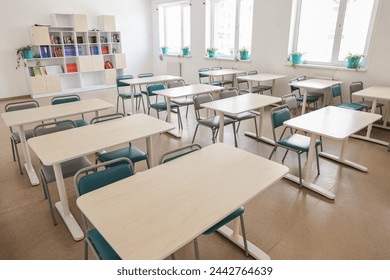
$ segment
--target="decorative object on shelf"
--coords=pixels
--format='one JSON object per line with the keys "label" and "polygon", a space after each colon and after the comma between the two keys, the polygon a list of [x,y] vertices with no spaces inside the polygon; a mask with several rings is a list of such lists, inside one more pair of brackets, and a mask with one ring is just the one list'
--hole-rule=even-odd
{"label": "decorative object on shelf", "polygon": [[161,49],[162,54],[165,55],[168,53],[168,47],[166,46],[162,46]]}
{"label": "decorative object on shelf", "polygon": [[33,58],[33,54],[32,47],[30,45],[26,45],[28,46],[20,47],[20,48],[16,50],[17,60],[17,64],[16,68],[17,70],[20,66],[20,60],[24,58],[25,59],[31,59]]}
{"label": "decorative object on shelf", "polygon": [[303,53],[296,51],[294,51],[288,56],[287,61],[289,62],[293,68],[296,68],[296,65],[301,64],[302,60],[302,57]]}
{"label": "decorative object on shelf", "polygon": [[346,67],[352,69],[357,69],[361,68],[361,59],[365,56],[361,54],[356,54],[348,53],[347,57],[346,58],[347,63]]}
{"label": "decorative object on shelf", "polygon": [[190,54],[190,47],[188,46],[186,46],[182,48],[182,52],[183,56],[189,56]]}
{"label": "decorative object on shelf", "polygon": [[249,58],[249,52],[244,46],[241,50],[240,48],[240,60],[248,60]]}
{"label": "decorative object on shelf", "polygon": [[215,48],[207,48],[208,57],[211,58],[215,58],[216,52],[217,49]]}

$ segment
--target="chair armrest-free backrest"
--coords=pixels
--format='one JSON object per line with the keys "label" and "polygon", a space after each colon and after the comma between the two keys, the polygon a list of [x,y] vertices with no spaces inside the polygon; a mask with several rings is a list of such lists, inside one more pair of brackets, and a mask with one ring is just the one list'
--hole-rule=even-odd
{"label": "chair armrest-free backrest", "polygon": [[118,76],[116,79],[116,83],[117,87],[129,87],[129,85],[125,83],[121,82],[124,80],[133,79],[133,76],[131,75],[124,75],[122,76]]}
{"label": "chair armrest-free backrest", "polygon": [[232,89],[227,89],[220,92],[220,99],[230,98],[231,97],[238,96],[238,91],[234,88],[230,88]]}
{"label": "chair armrest-free backrest", "polygon": [[44,135],[61,131],[69,129],[76,128],[76,124],[74,121],[70,120],[63,120],[61,121],[53,122],[49,123],[41,124],[37,126],[33,129],[33,133],[34,137]]}
{"label": "chair armrest-free backrest", "polygon": [[359,81],[357,82],[352,82],[349,86],[350,92],[351,94],[358,91],[363,90],[363,82]]}
{"label": "chair armrest-free backrest", "polygon": [[124,117],[124,114],[120,113],[115,113],[113,114],[104,115],[96,117],[95,117],[91,119],[90,124],[93,124],[108,121]]}
{"label": "chair armrest-free backrest", "polygon": [[142,73],[138,75],[138,78],[141,78],[152,77],[155,75],[152,73]]}
{"label": "chair armrest-free backrest", "polygon": [[76,102],[81,100],[79,96],[77,95],[68,95],[64,96],[56,97],[52,98],[51,103],[53,105],[64,104],[62,103]]}
{"label": "chair armrest-free backrest", "polygon": [[332,95],[333,98],[336,97],[340,96],[341,98],[341,88],[340,84],[336,84],[331,87]]}
{"label": "chair armrest-free backrest", "polygon": [[201,110],[199,109],[203,109],[202,108],[201,104],[205,103],[210,102],[213,100],[212,96],[209,94],[202,94],[200,95],[194,96],[194,106],[196,111]]}
{"label": "chair armrest-free backrest", "polygon": [[283,96],[282,97],[281,101],[283,105],[287,105],[290,111],[299,109],[298,108],[298,103],[295,94],[287,94]]}
{"label": "chair armrest-free backrest", "polygon": [[165,85],[161,83],[160,84],[156,84],[147,86],[147,91],[148,95],[152,94],[154,90],[155,91],[165,89]]}
{"label": "chair armrest-free backrest", "polygon": [[22,110],[35,108],[39,107],[39,103],[37,101],[33,100],[31,100],[27,101],[15,102],[6,104],[5,108],[5,112],[8,112]]}
{"label": "chair armrest-free backrest", "polygon": [[185,84],[184,80],[178,80],[180,81],[171,82],[168,84],[168,88],[172,88],[181,87],[185,86]]}
{"label": "chair armrest-free backrest", "polygon": [[283,122],[289,120],[291,117],[289,109],[287,105],[283,105],[281,106],[276,107],[272,109],[271,110],[271,115],[272,127],[275,129],[283,125]]}
{"label": "chair armrest-free backrest", "polygon": [[188,144],[190,145],[183,146],[179,148],[172,150],[169,151],[163,154],[160,159],[159,164],[162,164],[173,160],[193,152],[198,150],[202,148],[201,147],[199,144]]}

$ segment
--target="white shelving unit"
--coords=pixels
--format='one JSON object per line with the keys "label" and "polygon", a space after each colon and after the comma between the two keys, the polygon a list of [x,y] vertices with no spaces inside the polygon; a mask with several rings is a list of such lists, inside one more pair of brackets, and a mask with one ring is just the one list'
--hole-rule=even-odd
{"label": "white shelving unit", "polygon": [[[99,89],[115,86],[115,79],[117,75],[122,75],[124,67],[126,69],[126,55],[122,52],[121,39],[121,32],[115,31],[115,18],[112,16],[99,16],[99,25],[102,30],[96,31],[88,31],[87,20],[87,15],[55,14],[52,17],[53,26],[35,26],[31,27],[31,34],[33,45],[33,58],[24,60],[26,68],[26,74],[29,86],[30,94],[33,97],[70,93]],[[109,31],[102,29],[107,28]]]}

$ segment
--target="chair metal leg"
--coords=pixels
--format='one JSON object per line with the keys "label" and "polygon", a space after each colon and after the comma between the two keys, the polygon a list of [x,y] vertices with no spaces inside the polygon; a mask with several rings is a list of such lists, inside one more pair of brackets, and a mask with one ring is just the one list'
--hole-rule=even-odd
{"label": "chair metal leg", "polygon": [[200,124],[197,124],[194,134],[192,141],[193,144],[194,142],[197,132],[199,125]]}
{"label": "chair metal leg", "polygon": [[187,105],[186,112],[186,118],[188,118],[189,105]]}
{"label": "chair metal leg", "polygon": [[256,138],[259,139],[259,135],[258,130],[256,117],[254,117],[255,130],[256,134]]}
{"label": "chair metal leg", "polygon": [[15,154],[14,142],[12,137],[10,137],[12,151],[13,159],[14,163],[16,161]]}
{"label": "chair metal leg", "polygon": [[[126,113],[125,108],[124,99],[122,98],[123,114],[125,115]],[[133,113],[134,113],[134,112],[133,111]]]}
{"label": "chair metal leg", "polygon": [[196,260],[200,260],[199,251],[198,242],[196,237],[194,240],[194,247]]}
{"label": "chair metal leg", "polygon": [[55,226],[57,225],[57,221],[54,213],[54,209],[53,207],[51,198],[46,179],[42,173],[41,171],[41,180],[44,188],[47,195],[47,198],[49,205],[50,212],[53,220],[53,222]]}
{"label": "chair metal leg", "polygon": [[320,175],[320,171],[319,160],[318,149],[316,146],[316,154],[317,168],[317,174]]}
{"label": "chair metal leg", "polygon": [[236,133],[235,123],[233,122],[232,124],[233,128],[233,132],[235,144],[235,147],[238,147],[237,141],[237,137],[235,131]]}
{"label": "chair metal leg", "polygon": [[284,161],[289,151],[289,149],[286,149],[286,151],[282,159],[282,163],[284,163]]}
{"label": "chair metal leg", "polygon": [[146,159],[147,169],[150,169],[149,161],[147,160]]}
{"label": "chair metal leg", "polygon": [[241,122],[242,121],[238,121],[237,130],[236,128],[236,133],[238,133]]}
{"label": "chair metal leg", "polygon": [[245,254],[248,258],[249,255],[247,241],[245,226],[244,221],[243,215],[241,213],[240,217],[241,227],[243,240],[244,244]]}
{"label": "chair metal leg", "polygon": [[274,146],[274,147],[268,159],[270,160],[272,157],[277,148],[277,146]]}
{"label": "chair metal leg", "polygon": [[14,142],[14,147],[17,160],[18,164],[19,171],[22,176],[23,174],[23,170],[21,164],[19,153],[18,149],[17,144],[18,143]]}
{"label": "chair metal leg", "polygon": [[144,101],[143,96],[139,97],[141,98],[143,109],[144,113],[146,113]]}
{"label": "chair metal leg", "polygon": [[117,99],[117,104],[116,109],[116,113],[118,113],[119,109],[119,98],[120,98],[118,94]]}
{"label": "chair metal leg", "polygon": [[88,243],[86,239],[88,237],[85,237],[84,242],[84,260],[88,260]]}

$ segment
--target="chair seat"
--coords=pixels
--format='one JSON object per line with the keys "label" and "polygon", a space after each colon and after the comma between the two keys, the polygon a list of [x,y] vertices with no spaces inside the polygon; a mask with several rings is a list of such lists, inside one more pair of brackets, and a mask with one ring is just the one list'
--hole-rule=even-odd
{"label": "chair seat", "polygon": [[242,205],[241,207],[236,210],[232,213],[216,224],[204,232],[202,233],[205,235],[213,233],[221,227],[238,217],[244,213],[245,209]]}
{"label": "chair seat", "polygon": [[[108,152],[100,154],[99,155],[98,157],[99,161],[104,162],[115,159],[120,157],[124,157],[129,159],[134,163],[144,160],[148,159],[148,154],[142,151],[136,147],[134,146],[129,146],[127,147]],[[120,164],[122,163],[117,163],[110,166],[114,166]]]}
{"label": "chair seat", "polygon": [[[85,157],[79,157],[81,158],[72,159],[72,160],[61,163],[61,167],[63,175],[63,178],[73,177],[75,173],[81,169],[92,165],[90,161]],[[43,164],[42,164],[41,168],[41,172],[43,173],[45,178],[48,183],[56,181],[55,177],[54,170],[52,166],[47,166]]]}
{"label": "chair seat", "polygon": [[[306,136],[299,134],[293,134],[286,137],[284,138],[279,140],[278,143],[279,144],[286,147],[303,152],[308,152],[310,145],[310,138]],[[321,141],[317,140],[316,141],[316,146],[319,146],[321,143]]]}
{"label": "chair seat", "polygon": [[89,125],[87,121],[83,119],[78,119],[80,120],[76,120],[74,121],[76,125],[76,127],[80,127],[84,126]]}
{"label": "chair seat", "polygon": [[[167,103],[165,102],[159,102],[161,103],[156,103],[149,105],[153,108],[159,111],[166,111],[167,109]],[[171,109],[177,108],[180,107],[176,104],[171,103]]]}
{"label": "chair seat", "polygon": [[[30,130],[25,130],[25,132],[26,140],[27,140],[33,137],[33,129],[28,129]],[[14,132],[11,134],[14,139],[17,145],[18,144],[20,143],[20,137],[18,132]]]}
{"label": "chair seat", "polygon": [[122,260],[119,256],[112,248],[99,232],[95,229],[92,229],[88,231],[88,235],[89,239],[95,248],[102,260]]}
{"label": "chair seat", "polygon": [[[119,96],[124,99],[130,99],[131,97],[131,93],[119,93]],[[142,93],[138,92],[137,92],[135,93],[134,94],[134,98],[138,98],[142,97]]]}
{"label": "chair seat", "polygon": [[[365,108],[367,109],[371,109],[372,107],[372,103],[374,102],[365,100],[363,101],[355,102],[355,104],[357,104],[361,105]],[[381,103],[377,103],[376,108],[378,108],[383,106],[385,105]]]}
{"label": "chair seat", "polygon": [[215,81],[214,81],[210,84],[217,86],[224,86],[228,84],[231,84],[232,86],[233,82],[229,80],[217,80]]}
{"label": "chair seat", "polygon": [[356,110],[363,110],[364,108],[364,106],[359,104],[351,103],[343,103],[335,105],[335,106],[342,108]]}
{"label": "chair seat", "polygon": [[[200,125],[201,124],[206,126],[219,128],[220,124],[220,117],[218,116],[214,116],[209,118],[203,119],[201,119],[198,121]],[[230,118],[224,118],[224,124],[227,125],[235,122],[234,121],[234,120]]]}
{"label": "chair seat", "polygon": [[184,98],[179,98],[171,99],[171,102],[176,104],[180,106],[185,106],[194,104],[192,99],[190,98],[182,97]]}
{"label": "chair seat", "polygon": [[253,112],[244,112],[234,115],[229,114],[225,114],[226,117],[234,119],[238,121],[241,121],[253,118],[258,116],[260,115]]}
{"label": "chair seat", "polygon": [[308,91],[307,96],[311,96],[319,98],[323,98],[324,97],[324,93],[318,92],[309,92]]}
{"label": "chair seat", "polygon": [[[309,104],[318,102],[318,97],[314,96],[310,96],[308,95],[306,99],[306,103],[308,103]],[[297,102],[302,103],[304,98],[304,96],[298,96],[297,98]]]}

